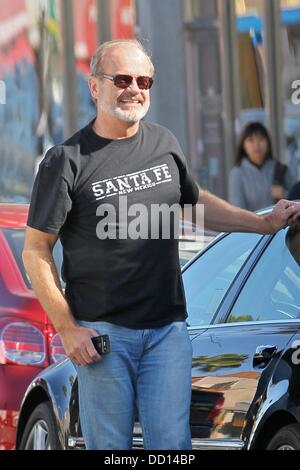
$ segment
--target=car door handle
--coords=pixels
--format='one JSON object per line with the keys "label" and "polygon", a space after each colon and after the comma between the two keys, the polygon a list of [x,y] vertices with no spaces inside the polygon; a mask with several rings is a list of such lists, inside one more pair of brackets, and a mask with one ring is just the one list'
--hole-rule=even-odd
{"label": "car door handle", "polygon": [[261,368],[266,366],[277,351],[277,346],[275,345],[261,345],[256,348],[256,351],[253,357],[253,367],[261,367]]}

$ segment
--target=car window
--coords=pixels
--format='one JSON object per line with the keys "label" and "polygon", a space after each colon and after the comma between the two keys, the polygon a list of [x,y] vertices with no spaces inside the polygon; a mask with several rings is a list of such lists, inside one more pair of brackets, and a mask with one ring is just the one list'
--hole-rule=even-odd
{"label": "car window", "polygon": [[239,271],[261,238],[261,235],[247,233],[233,233],[221,239],[200,256],[195,262],[184,271],[183,278],[186,296],[188,318],[187,322],[189,326],[198,326],[210,324],[220,304]]}
{"label": "car window", "polygon": [[194,237],[195,238],[181,237],[179,240],[179,256],[180,266],[182,267],[193,257],[200,251],[204,249],[215,237],[218,234],[210,232],[212,233],[206,233],[200,236]]}
{"label": "car window", "polygon": [[281,320],[292,320],[300,317],[300,268],[287,248],[285,241],[286,231],[281,230],[274,238],[261,257],[248,279],[233,307],[228,318],[227,322],[256,321]]}
{"label": "car window", "polygon": [[[8,243],[25,282],[28,288],[32,288],[30,280],[25,270],[22,259],[22,253],[24,245],[25,235],[25,230],[21,229],[4,229],[3,232]],[[62,247],[60,241],[58,240],[54,248],[53,253],[53,257],[59,274],[59,276],[61,272],[62,260]],[[63,289],[65,286],[63,280],[61,278],[61,282]]]}

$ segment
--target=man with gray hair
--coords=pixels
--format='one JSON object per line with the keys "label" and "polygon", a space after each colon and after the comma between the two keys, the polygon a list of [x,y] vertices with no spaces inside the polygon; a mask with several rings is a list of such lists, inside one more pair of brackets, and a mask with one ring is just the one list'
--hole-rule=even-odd
{"label": "man with gray hair", "polygon": [[[178,255],[178,239],[114,237],[103,239],[97,238],[98,209],[109,204],[118,212],[121,198],[126,196],[129,209],[139,204],[150,210],[156,204],[196,205],[198,200],[205,206],[205,223],[214,230],[274,233],[299,214],[299,208],[288,201],[280,201],[270,215],[262,216],[234,207],[198,187],[189,173],[182,150],[173,134],[163,127],[142,121],[150,106],[150,89],[153,83],[154,66],[144,48],[135,40],[105,42],[97,51],[91,62],[90,91],[97,108],[96,118],[64,143],[52,148],[41,163],[32,194],[23,259],[36,294],[59,334],[66,352],[78,370],[80,420],[87,449],[131,449],[135,412],[137,408],[146,449],[191,449],[189,420],[192,349],[185,321],[187,316]],[[63,272],[67,287],[63,293],[51,253],[59,236],[62,243],[64,258]],[[94,348],[92,338],[101,334],[110,335],[111,351],[101,357]],[[114,224],[117,232],[122,231],[122,213]]]}

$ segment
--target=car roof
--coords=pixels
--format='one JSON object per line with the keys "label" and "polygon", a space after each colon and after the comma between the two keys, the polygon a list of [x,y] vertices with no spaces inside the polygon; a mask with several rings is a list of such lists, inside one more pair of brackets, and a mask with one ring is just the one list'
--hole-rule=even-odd
{"label": "car roof", "polygon": [[29,204],[5,203],[0,203],[0,228],[25,228],[26,226]]}

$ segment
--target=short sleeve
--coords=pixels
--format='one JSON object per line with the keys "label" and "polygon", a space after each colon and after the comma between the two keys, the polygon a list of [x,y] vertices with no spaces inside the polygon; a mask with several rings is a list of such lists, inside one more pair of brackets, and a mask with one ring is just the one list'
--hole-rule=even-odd
{"label": "short sleeve", "polygon": [[181,195],[180,204],[182,206],[188,204],[194,205],[198,203],[199,197],[199,188],[197,184],[191,175],[187,166],[183,164],[180,174]]}
{"label": "short sleeve", "polygon": [[193,178],[190,172],[187,164],[186,159],[180,146],[176,138],[172,134],[173,140],[173,147],[174,151],[172,153],[177,165],[179,171],[180,179],[180,183],[181,195],[180,204],[181,206],[190,204],[192,205],[196,205],[198,201],[199,197],[199,188],[197,184]]}
{"label": "short sleeve", "polygon": [[65,222],[68,214],[72,207],[72,197],[73,175],[69,163],[65,157],[63,149],[59,149],[54,147],[48,151],[40,165],[34,184],[31,199],[27,224],[30,227],[49,233],[58,234]]}

